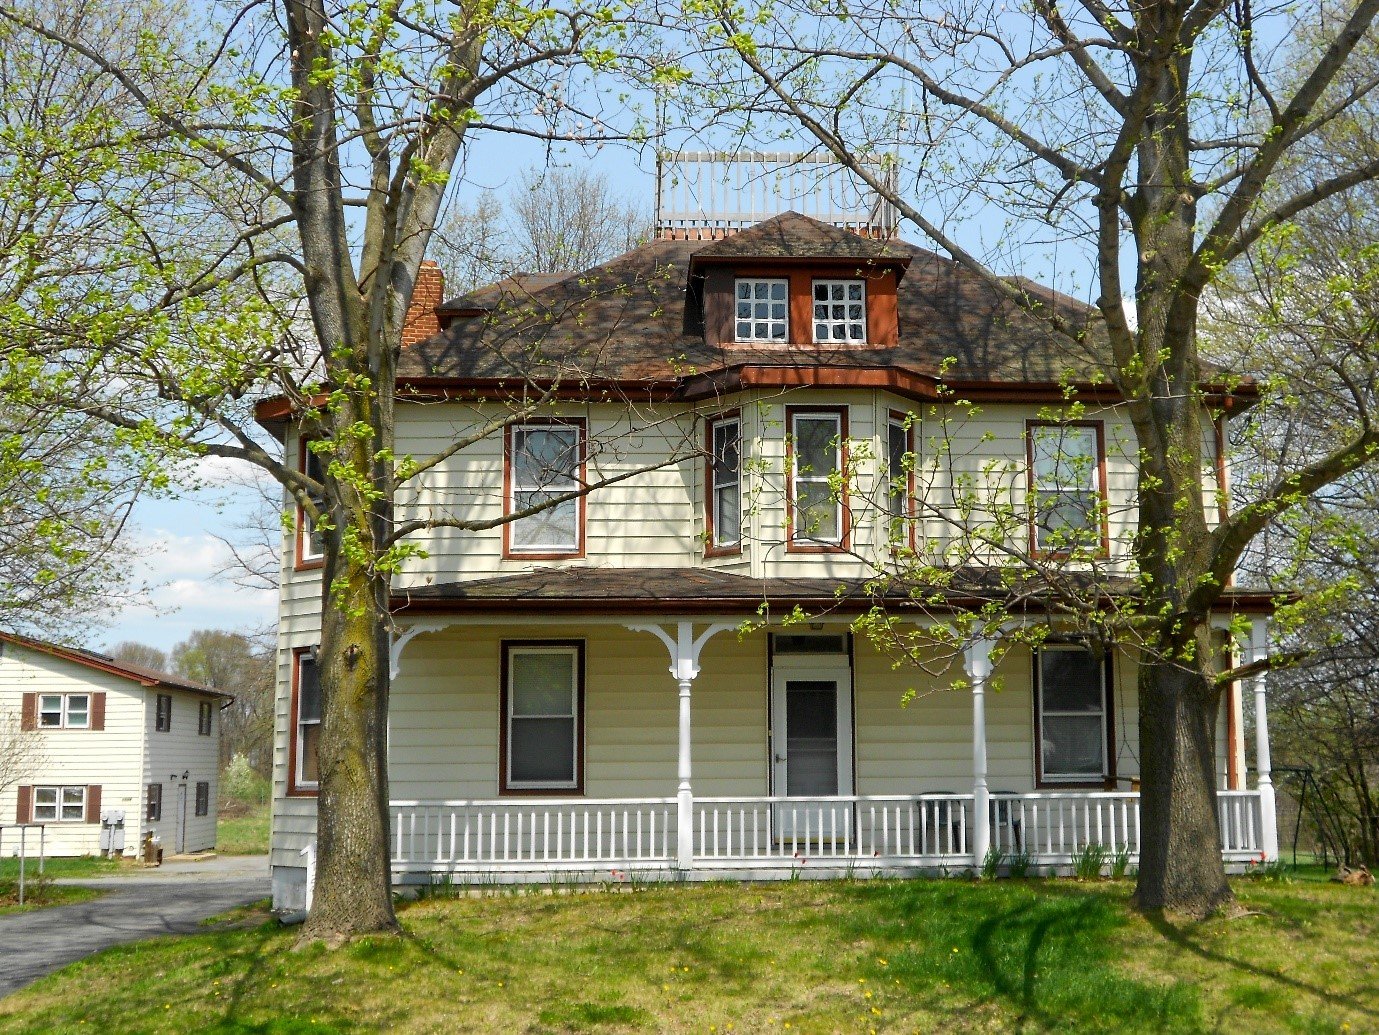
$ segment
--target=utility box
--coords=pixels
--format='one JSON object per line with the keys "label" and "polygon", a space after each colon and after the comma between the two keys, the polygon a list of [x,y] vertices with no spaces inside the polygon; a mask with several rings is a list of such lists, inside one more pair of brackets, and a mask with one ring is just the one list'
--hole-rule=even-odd
{"label": "utility box", "polygon": [[99,846],[101,854],[113,857],[122,855],[126,846],[125,831],[125,814],[123,810],[107,810],[102,814]]}

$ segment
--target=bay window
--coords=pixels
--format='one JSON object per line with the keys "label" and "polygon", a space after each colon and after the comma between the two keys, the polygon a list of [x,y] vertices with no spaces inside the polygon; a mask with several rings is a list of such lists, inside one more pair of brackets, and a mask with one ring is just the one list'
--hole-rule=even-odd
{"label": "bay window", "polygon": [[886,471],[888,480],[886,491],[886,507],[890,522],[890,541],[895,544],[905,543],[913,548],[915,531],[913,520],[914,514],[914,431],[905,414],[891,412],[887,425]]}
{"label": "bay window", "polygon": [[789,441],[788,445],[790,542],[793,549],[846,549],[847,528],[844,439],[846,435],[846,416],[843,410],[797,410],[788,408]]}

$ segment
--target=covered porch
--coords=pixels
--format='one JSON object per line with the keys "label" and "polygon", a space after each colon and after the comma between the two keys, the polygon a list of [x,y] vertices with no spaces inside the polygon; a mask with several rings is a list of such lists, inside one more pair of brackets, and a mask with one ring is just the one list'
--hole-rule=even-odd
{"label": "covered porch", "polygon": [[[606,596],[576,613],[561,600],[527,601],[524,614],[445,605],[404,608],[394,643],[392,867],[399,882],[445,879],[468,882],[755,878],[956,872],[1012,863],[1033,872],[1066,871],[1088,856],[1137,865],[1141,841],[1131,666],[1108,671],[1101,768],[1092,779],[1059,783],[1045,771],[1053,712],[1041,713],[1038,660],[1014,650],[993,674],[994,638],[969,642],[956,672],[968,688],[934,693],[909,709],[901,706],[908,678],[849,638],[841,615],[808,624],[819,640],[847,644],[833,654],[810,646],[793,655],[802,634],[771,625],[742,635],[741,602],[717,598],[679,607],[652,584],[656,608]],[[579,643],[579,703],[575,723],[579,778],[569,789],[548,793],[511,779],[514,753],[511,650],[530,645]],[[1240,725],[1223,712],[1218,810],[1224,859],[1230,867],[1278,857],[1263,674],[1252,680],[1256,760],[1254,786],[1243,786],[1244,765],[1233,762]],[[436,749],[447,706],[466,713],[465,741],[442,763]],[[816,580],[772,580],[797,583],[792,607],[810,593],[824,601]],[[827,701],[828,718],[806,730],[810,717],[811,702]],[[1264,650],[1262,619],[1245,650]],[[752,580],[749,601],[761,603],[761,580]],[[453,665],[466,672],[458,682],[443,675]],[[570,584],[587,598],[589,584]]]}

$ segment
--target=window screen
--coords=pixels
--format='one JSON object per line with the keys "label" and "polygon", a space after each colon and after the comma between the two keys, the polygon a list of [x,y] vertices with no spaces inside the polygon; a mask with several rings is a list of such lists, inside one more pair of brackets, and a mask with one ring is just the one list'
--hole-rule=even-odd
{"label": "window screen", "polygon": [[579,689],[579,653],[576,647],[543,647],[508,647],[507,728],[507,784],[514,788],[574,788],[578,785],[577,752]]}

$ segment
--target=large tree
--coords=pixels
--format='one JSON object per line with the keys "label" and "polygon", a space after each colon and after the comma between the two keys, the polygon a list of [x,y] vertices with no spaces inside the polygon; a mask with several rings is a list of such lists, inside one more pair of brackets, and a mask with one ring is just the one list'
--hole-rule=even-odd
{"label": "large tree", "polygon": [[[864,0],[832,13],[792,0],[752,8],[712,0],[683,7],[681,23],[696,42],[679,50],[700,55],[680,93],[748,116],[756,130],[803,138],[847,167],[939,248],[1065,336],[1070,355],[1106,355],[1105,374],[1122,399],[1138,448],[1138,605],[1123,615],[1143,653],[1139,674],[1143,842],[1136,902],[1203,914],[1230,905],[1215,811],[1213,730],[1223,684],[1238,673],[1218,671],[1209,618],[1248,545],[1281,514],[1369,461],[1379,446],[1374,371],[1365,354],[1340,383],[1358,419],[1330,427],[1311,449],[1291,456],[1212,528],[1203,507],[1203,422],[1210,398],[1205,385],[1222,377],[1204,361],[1197,334],[1202,299],[1223,269],[1256,251],[1275,228],[1379,175],[1379,139],[1362,103],[1379,80],[1356,52],[1370,49],[1378,0],[1300,8],[1176,0],[963,5]],[[1009,275],[1033,272],[1089,299],[1097,319],[1087,324]],[[1324,131],[1341,120],[1354,120],[1343,149]],[[1312,158],[1307,183],[1285,176],[1303,154]]]}
{"label": "large tree", "polygon": [[[54,15],[44,4],[0,0],[0,20],[22,38],[59,47],[73,66],[97,72],[121,105],[90,139],[73,143],[111,160],[100,191],[74,198],[68,218],[96,210],[106,237],[95,262],[73,279],[43,283],[4,314],[7,361],[42,362],[47,401],[102,420],[151,452],[247,459],[281,483],[323,535],[325,603],[319,651],[323,688],[316,894],[304,936],[340,940],[361,932],[394,930],[387,838],[386,732],[390,578],[419,548],[412,536],[433,527],[489,527],[443,509],[397,522],[392,509],[399,486],[424,477],[455,453],[533,412],[581,372],[550,371],[477,428],[459,429],[445,452],[427,457],[399,456],[395,450],[396,364],[405,314],[432,231],[464,146],[485,131],[551,138],[602,134],[610,114],[580,106],[582,76],[612,60],[610,45],[624,30],[618,5],[595,0],[535,6],[511,0],[441,3],[282,0],[273,4],[202,5],[207,17],[121,0],[144,15],[136,31],[108,15],[117,0],[88,0]],[[254,427],[251,400],[262,391],[283,396],[321,463],[319,480],[296,468]],[[512,520],[599,486],[593,480],[500,520]],[[24,242],[38,261],[51,259],[40,240]]]}

